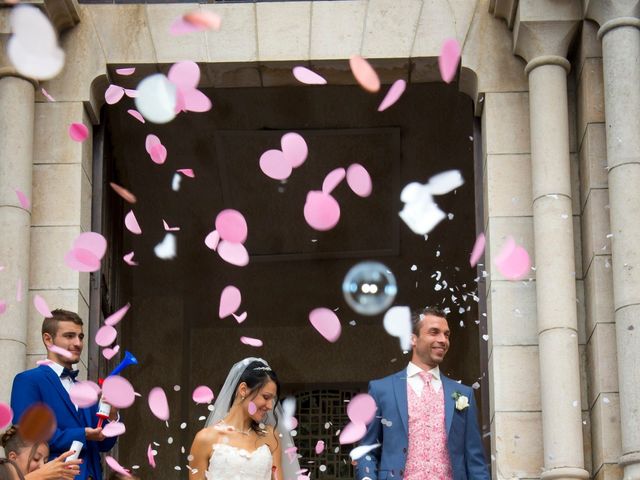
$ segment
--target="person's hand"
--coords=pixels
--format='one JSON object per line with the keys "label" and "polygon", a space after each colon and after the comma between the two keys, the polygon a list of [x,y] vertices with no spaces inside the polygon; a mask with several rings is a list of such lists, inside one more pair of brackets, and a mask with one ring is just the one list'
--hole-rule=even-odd
{"label": "person's hand", "polygon": [[59,479],[71,480],[75,477],[80,474],[80,465],[82,461],[81,459],[71,460],[65,463],[66,458],[74,454],[75,452],[71,450],[64,453],[55,459],[46,463],[41,467],[26,475],[25,476],[25,480],[61,480]]}
{"label": "person's hand", "polygon": [[92,441],[101,441],[105,439],[106,438],[104,434],[102,432],[103,429],[101,427],[97,428],[93,428],[87,427],[85,429],[85,435],[87,440]]}

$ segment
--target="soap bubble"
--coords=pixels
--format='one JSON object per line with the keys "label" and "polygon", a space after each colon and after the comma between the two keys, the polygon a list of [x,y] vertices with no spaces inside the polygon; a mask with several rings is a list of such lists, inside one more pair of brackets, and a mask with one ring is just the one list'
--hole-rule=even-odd
{"label": "soap bubble", "polygon": [[136,107],[146,120],[160,124],[170,122],[176,115],[175,109],[177,98],[177,90],[175,85],[169,81],[165,75],[161,74],[154,74],[147,77],[141,81],[137,88],[137,96],[135,100]]}
{"label": "soap bubble", "polygon": [[397,293],[397,286],[395,276],[386,266],[381,263],[373,261],[366,261],[357,264],[349,270],[344,279],[342,286],[344,297],[348,305],[359,314],[373,316],[382,312],[391,306]]}

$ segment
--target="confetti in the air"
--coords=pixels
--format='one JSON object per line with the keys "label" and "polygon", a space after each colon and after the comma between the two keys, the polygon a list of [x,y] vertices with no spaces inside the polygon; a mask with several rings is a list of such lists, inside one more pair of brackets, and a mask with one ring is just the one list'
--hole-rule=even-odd
{"label": "confetti in the air", "polygon": [[305,84],[314,85],[323,85],[327,84],[326,79],[309,69],[303,66],[295,66],[292,71],[295,78],[300,82]]}
{"label": "confetti in the air", "polygon": [[406,80],[400,79],[394,82],[388,91],[378,108],[378,112],[381,112],[387,109],[397,102],[404,92],[406,88]]}
{"label": "confetti in the air", "polygon": [[454,78],[457,71],[461,53],[460,46],[457,40],[453,38],[445,40],[442,46],[439,58],[439,68],[442,80],[447,83],[450,83]]}
{"label": "confetti in the air", "polygon": [[341,325],[340,321],[336,315],[332,310],[325,308],[316,308],[309,313],[309,319],[314,328],[327,340],[332,343],[336,342],[339,338],[341,334]]}

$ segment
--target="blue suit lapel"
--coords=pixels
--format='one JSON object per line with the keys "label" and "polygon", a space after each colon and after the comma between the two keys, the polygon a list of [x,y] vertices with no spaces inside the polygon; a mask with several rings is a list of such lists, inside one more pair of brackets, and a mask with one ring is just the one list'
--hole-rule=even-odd
{"label": "blue suit lapel", "polygon": [[399,412],[406,433],[408,436],[408,411],[407,388],[407,375],[406,370],[404,370],[393,376],[393,387]]}
{"label": "blue suit lapel", "polygon": [[45,373],[45,378],[50,382],[54,389],[58,394],[61,398],[63,402],[69,410],[73,418],[79,419],[79,412],[71,401],[69,394],[62,385],[60,380],[55,373],[51,368],[47,366],[41,367]]}
{"label": "blue suit lapel", "polygon": [[446,431],[448,436],[451,426],[453,417],[454,409],[454,401],[452,395],[456,389],[456,383],[447,377],[441,374],[441,378],[443,387],[445,413]]}

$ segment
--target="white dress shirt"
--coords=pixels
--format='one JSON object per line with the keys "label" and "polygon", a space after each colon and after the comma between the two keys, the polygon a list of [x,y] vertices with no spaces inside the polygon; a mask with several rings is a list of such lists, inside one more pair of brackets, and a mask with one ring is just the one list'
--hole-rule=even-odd
{"label": "white dress shirt", "polygon": [[[424,386],[424,382],[419,374],[424,370],[410,361],[407,367],[407,384],[411,387],[418,397],[420,397]],[[437,366],[427,371],[432,375],[431,384],[435,392],[439,392],[440,388],[442,388],[442,383],[438,366]]]}
{"label": "white dress shirt", "polygon": [[[61,374],[63,373],[64,367],[54,362],[47,364],[56,374],[65,390],[70,393],[73,384],[73,380],[69,377],[61,378]],[[74,404],[77,410],[78,410],[78,406]]]}

